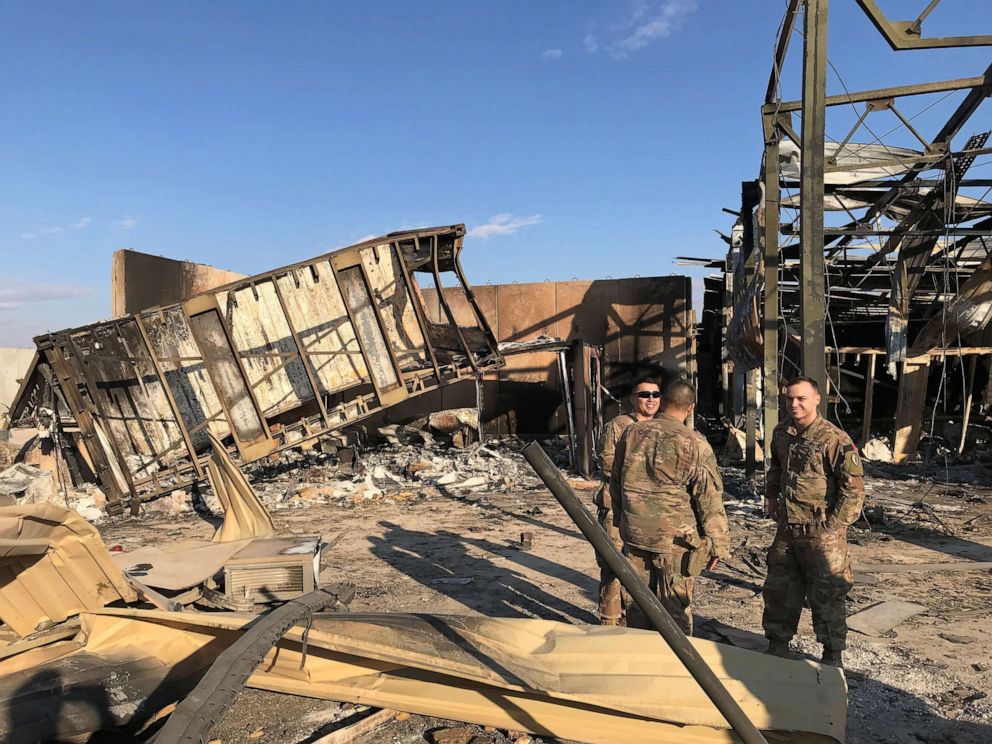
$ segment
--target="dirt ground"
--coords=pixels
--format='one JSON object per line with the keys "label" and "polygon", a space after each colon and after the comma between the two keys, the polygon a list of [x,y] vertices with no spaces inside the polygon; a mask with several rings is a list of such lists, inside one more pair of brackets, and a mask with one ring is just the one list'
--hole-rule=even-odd
{"label": "dirt ground", "polygon": [[[350,580],[358,589],[351,608],[357,612],[478,613],[494,616],[531,616],[571,623],[594,623],[598,571],[592,550],[548,491],[542,488],[485,493],[471,502],[430,488],[363,500],[287,508],[273,513],[279,532],[304,534],[319,532],[328,545],[323,554],[321,580],[328,583]],[[858,744],[879,742],[974,743],[992,741],[992,637],[988,631],[992,571],[862,574],[849,599],[849,615],[891,598],[923,604],[927,609],[879,638],[851,632],[846,657],[850,698],[847,742]],[[992,561],[992,472],[979,466],[941,472],[939,482],[904,470],[870,471],[869,505],[883,504],[885,514],[874,512],[874,524],[861,523],[850,534],[854,564]],[[761,648],[761,594],[765,551],[773,536],[773,524],[761,516],[759,503],[746,497],[741,471],[727,469],[727,505],[734,532],[733,558],[699,580],[696,607],[697,634],[725,640],[714,632],[710,619],[745,632],[730,632],[736,644]],[[310,742],[363,714],[352,707],[247,689],[212,734],[223,742]],[[188,515],[144,518],[139,530],[132,521],[107,524],[101,529],[108,545],[162,544],[193,538],[210,539],[215,525],[199,516]],[[387,724],[359,740],[366,742],[423,742],[445,727],[465,724],[415,716]],[[820,658],[806,609],[796,647],[807,658]],[[477,729],[476,743],[507,741],[506,733]],[[530,550],[518,547],[522,532],[534,533]],[[591,505],[592,489],[579,493]]]}

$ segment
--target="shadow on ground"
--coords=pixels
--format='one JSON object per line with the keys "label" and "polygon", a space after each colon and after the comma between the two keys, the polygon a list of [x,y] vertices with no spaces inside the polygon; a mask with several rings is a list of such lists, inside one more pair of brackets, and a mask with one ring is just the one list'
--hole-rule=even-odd
{"label": "shadow on ground", "polygon": [[[483,539],[470,538],[445,530],[430,533],[406,529],[388,521],[379,523],[387,530],[382,537],[370,537],[373,554],[427,587],[445,594],[476,611],[494,617],[528,616],[564,622],[594,623],[597,619],[593,613],[546,591],[514,566],[500,565],[493,560],[500,558],[552,578],[565,580],[574,585],[590,598],[596,594],[596,579],[542,557]],[[449,579],[469,579],[473,582],[464,584],[450,583]],[[479,550],[485,551],[491,558],[474,554]]]}

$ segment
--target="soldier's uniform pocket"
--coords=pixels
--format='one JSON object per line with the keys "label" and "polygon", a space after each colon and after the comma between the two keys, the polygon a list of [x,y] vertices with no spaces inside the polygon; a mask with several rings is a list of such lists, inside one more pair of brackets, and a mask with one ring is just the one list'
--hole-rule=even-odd
{"label": "soldier's uniform pocket", "polygon": [[683,561],[683,575],[689,577],[694,577],[701,574],[712,555],[712,544],[710,538],[701,538],[699,546],[693,546],[687,553]]}

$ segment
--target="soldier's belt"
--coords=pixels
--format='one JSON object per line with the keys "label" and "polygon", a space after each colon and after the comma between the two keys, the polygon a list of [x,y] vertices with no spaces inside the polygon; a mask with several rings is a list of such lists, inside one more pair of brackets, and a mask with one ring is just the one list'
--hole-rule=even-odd
{"label": "soldier's belt", "polygon": [[793,534],[797,534],[808,535],[818,533],[826,530],[825,524],[821,523],[788,523],[783,526]]}

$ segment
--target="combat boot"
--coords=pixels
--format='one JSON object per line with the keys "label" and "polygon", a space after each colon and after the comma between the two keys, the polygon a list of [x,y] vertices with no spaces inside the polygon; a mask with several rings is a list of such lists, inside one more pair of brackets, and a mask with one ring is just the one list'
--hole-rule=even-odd
{"label": "combat boot", "polygon": [[793,658],[790,652],[789,642],[777,640],[770,640],[768,648],[765,653],[769,655],[775,656],[780,658],[789,659]]}
{"label": "combat boot", "polygon": [[821,663],[837,667],[843,669],[842,652],[841,650],[837,650],[826,648],[824,648],[823,654],[821,659]]}

